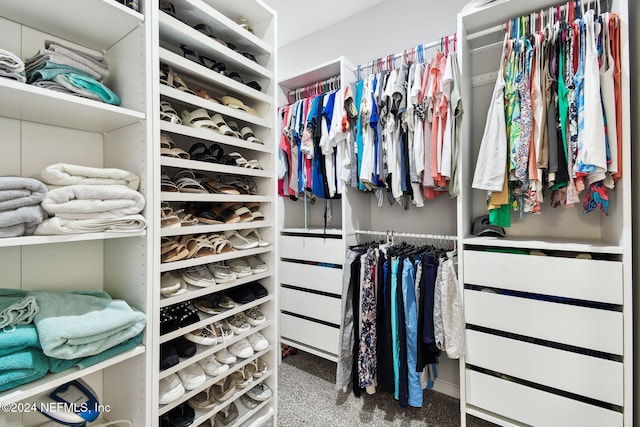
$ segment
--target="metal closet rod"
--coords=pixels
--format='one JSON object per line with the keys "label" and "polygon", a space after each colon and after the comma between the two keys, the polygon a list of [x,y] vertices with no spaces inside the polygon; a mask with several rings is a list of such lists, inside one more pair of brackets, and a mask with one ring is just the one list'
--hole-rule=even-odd
{"label": "metal closet rod", "polygon": [[354,230],[353,232],[354,234],[367,235],[386,236],[393,237],[399,237],[414,238],[432,240],[436,240],[457,241],[457,236],[451,235],[424,234],[420,233],[410,233],[390,231],[361,230]]}

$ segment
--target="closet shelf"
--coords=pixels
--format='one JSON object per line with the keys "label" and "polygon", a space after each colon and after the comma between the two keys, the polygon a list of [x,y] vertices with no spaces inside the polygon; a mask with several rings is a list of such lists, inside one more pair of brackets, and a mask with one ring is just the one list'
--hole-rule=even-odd
{"label": "closet shelf", "polygon": [[211,263],[254,255],[258,255],[270,252],[273,250],[271,245],[267,247],[259,247],[254,249],[238,250],[215,255],[194,258],[166,263],[162,263],[160,266],[160,272],[172,271],[178,269]]}
{"label": "closet shelf", "polygon": [[227,66],[240,73],[245,80],[257,78],[260,79],[273,79],[273,72],[237,52],[234,51],[220,43],[211,43],[211,38],[188,25],[172,17],[165,13],[159,13],[159,29],[161,37],[161,44],[173,46],[174,50],[178,50],[181,44],[185,44],[188,48],[197,52],[201,55],[209,57],[223,63]]}
{"label": "closet shelf", "polygon": [[269,178],[273,175],[270,171],[266,170],[253,169],[235,166],[224,165],[220,164],[207,162],[183,159],[173,158],[166,156],[161,156],[161,166],[212,172],[265,178]]}
{"label": "closet shelf", "polygon": [[278,82],[278,85],[286,92],[300,88],[328,78],[328,77],[341,75],[341,61],[344,61],[344,57],[339,58],[322,64],[290,77],[283,79]]}
{"label": "closet shelf", "polygon": [[18,402],[42,394],[68,382],[88,375],[119,363],[145,353],[145,347],[141,345],[133,349],[104,361],[84,369],[72,368],[56,374],[49,374],[38,380],[0,393],[0,404]]}
{"label": "closet shelf", "polygon": [[[179,101],[183,103],[207,109],[207,110],[222,114],[225,118],[229,117],[261,127],[271,129],[270,121],[237,109],[226,106],[222,104],[205,99],[199,96],[193,95],[162,84],[160,86],[160,95]],[[197,89],[199,88],[197,84],[192,87],[189,83],[190,88]]]}
{"label": "closet shelf", "polygon": [[294,340],[292,340],[281,337],[279,341],[282,344],[288,345],[304,351],[311,354],[321,357],[324,359],[329,360],[333,362],[338,362],[338,357],[334,354],[312,347]]}
{"label": "closet shelf", "polygon": [[54,91],[6,79],[0,79],[0,116],[21,120],[87,131],[104,133],[121,128],[145,119],[144,113],[88,99]]}
{"label": "closet shelf", "polygon": [[250,150],[267,153],[271,153],[271,147],[263,144],[250,143],[240,139],[222,135],[214,131],[210,130],[190,127],[182,125],[174,124],[164,121],[162,121],[160,125],[160,130],[186,136],[203,141],[208,141]]}
{"label": "closet shelf", "polygon": [[263,228],[272,227],[272,221],[261,220],[259,221],[244,222],[229,224],[207,225],[200,225],[188,227],[165,228],[161,229],[161,237],[191,234],[217,233],[232,230],[242,230],[256,228]]}
{"label": "closet shelf", "polygon": [[196,417],[192,425],[196,426],[200,425],[233,402],[235,402],[239,412],[238,417],[235,421],[228,425],[227,427],[239,426],[243,422],[270,402],[272,398],[260,403],[255,409],[247,409],[238,399],[256,385],[261,383],[274,373],[270,370],[261,377],[253,381],[246,387],[237,389],[233,396],[223,402],[221,402],[213,408],[207,411],[196,411]]}
{"label": "closet shelf", "polygon": [[134,237],[145,236],[147,233],[145,229],[144,231],[124,233],[118,233],[114,232],[75,234],[43,236],[27,236],[7,238],[0,239],[0,247],[8,247],[34,245],[57,243],[77,242],[81,241],[102,240]]}
{"label": "closet shelf", "polygon": [[0,9],[3,17],[57,37],[74,42],[99,51],[106,51],[125,36],[145,21],[143,15],[113,0],[78,1],[74,0],[57,0],[53,7],[50,0],[30,0],[26,1],[0,0]]}
{"label": "closet shelf", "polygon": [[539,0],[535,2],[535,6],[531,1],[519,2],[507,0],[499,0],[491,3],[487,6],[477,9],[462,11],[461,16],[467,35],[469,35],[493,26],[503,24],[514,17],[530,14],[532,9],[539,10],[552,6],[556,6],[559,2],[556,0]]}
{"label": "closet shelf", "polygon": [[205,203],[210,202],[212,203],[217,202],[257,202],[266,203],[271,202],[271,198],[269,196],[255,195],[236,195],[214,194],[209,193],[205,194],[184,193],[170,192],[161,192],[161,201],[178,202],[182,201],[187,202],[201,202]]}
{"label": "closet shelf", "polygon": [[[271,405],[266,412],[258,416],[254,419],[249,422],[245,421],[240,427],[258,427],[264,425],[268,419],[272,418],[274,414],[274,410]],[[262,407],[261,403],[252,414],[257,414]],[[270,403],[270,400],[266,401]]]}
{"label": "closet shelf", "polygon": [[238,95],[244,98],[248,98],[254,101],[270,104],[273,102],[272,97],[262,92],[256,90],[244,84],[209,69],[183,57],[167,49],[160,47],[159,52],[160,61],[173,67],[180,75],[191,75],[198,79],[209,81],[221,89],[230,91],[230,95]]}
{"label": "closet shelf", "polygon": [[235,335],[231,338],[222,343],[211,346],[207,346],[199,344],[196,345],[197,349],[195,354],[189,358],[182,358],[180,363],[166,370],[160,372],[159,378],[164,378],[190,365],[199,361],[240,340],[249,336],[256,332],[260,332],[267,327],[272,325],[272,321],[269,320],[261,325],[249,328],[251,329],[239,335]]}
{"label": "closet shelf", "polygon": [[197,298],[213,293],[222,291],[241,285],[261,280],[272,276],[274,272],[269,271],[257,274],[256,274],[238,279],[232,283],[218,284],[207,287],[198,287],[187,285],[187,292],[183,294],[173,297],[161,297],[160,303],[160,307],[164,307]]}
{"label": "closet shelf", "polygon": [[567,239],[544,237],[537,238],[527,237],[509,237],[505,238],[489,237],[477,237],[467,237],[463,239],[463,244],[487,247],[500,247],[524,249],[552,250],[559,251],[582,252],[617,254],[623,254],[623,246],[613,245],[603,241],[586,239],[579,241],[574,239],[569,243]]}
{"label": "closet shelf", "polygon": [[294,234],[320,235],[326,234],[327,235],[331,235],[342,236],[342,229],[334,229],[312,228],[283,228],[279,230],[281,235]]}
{"label": "closet shelf", "polygon": [[[238,46],[252,50],[256,49],[261,53],[271,54],[273,50],[271,45],[255,35],[250,33],[242,28],[231,19],[224,14],[224,6],[229,6],[226,0],[220,4],[215,4],[209,5],[210,1],[194,0],[173,0],[177,10],[180,9],[179,16],[184,20],[189,21],[195,25],[199,23],[206,23],[217,36]],[[272,19],[272,16],[267,16],[257,17],[245,16],[254,23],[259,20]],[[257,7],[252,10],[247,10],[246,13],[258,12]],[[231,8],[234,9],[238,6],[232,3]],[[237,13],[237,10],[229,11],[230,12]]]}
{"label": "closet shelf", "polygon": [[[201,386],[193,390],[187,391],[183,396],[172,403],[160,406],[159,411],[159,415],[162,415],[167,412],[176,407],[182,403],[187,401],[199,393],[205,390],[217,382],[223,380],[233,373],[241,369],[250,362],[266,354],[271,350],[271,345],[269,348],[255,354],[249,358],[240,361],[235,364],[228,370],[222,374],[216,377],[207,376],[206,382]],[[233,401],[232,397],[221,404],[220,408],[225,407]],[[243,393],[238,393],[236,394],[240,395]]]}

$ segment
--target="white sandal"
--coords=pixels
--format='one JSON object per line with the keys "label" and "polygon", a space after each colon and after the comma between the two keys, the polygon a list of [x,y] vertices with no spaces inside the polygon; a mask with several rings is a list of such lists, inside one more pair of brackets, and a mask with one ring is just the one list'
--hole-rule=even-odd
{"label": "white sandal", "polygon": [[205,109],[201,108],[190,112],[186,111],[186,110],[182,112],[182,121],[185,125],[196,128],[200,128],[209,129],[221,133],[220,129],[216,123],[210,117]]}

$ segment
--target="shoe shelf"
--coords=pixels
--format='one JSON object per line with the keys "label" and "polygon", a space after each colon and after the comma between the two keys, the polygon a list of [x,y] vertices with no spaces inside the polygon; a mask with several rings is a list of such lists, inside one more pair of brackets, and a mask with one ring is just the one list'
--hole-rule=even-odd
{"label": "shoe shelf", "polygon": [[[206,358],[236,342],[246,338],[256,332],[259,332],[272,325],[272,321],[268,320],[264,323],[257,326],[252,326],[250,330],[238,335],[234,335],[232,338],[225,340],[225,342],[211,346],[207,346],[199,344],[196,344],[197,350],[193,357],[187,358],[179,358],[181,359],[180,363],[160,372],[160,378],[164,378],[201,360]],[[265,349],[261,354],[269,351],[269,349]]]}
{"label": "shoe shelf", "polygon": [[[261,426],[266,423],[269,419],[273,417],[275,411],[274,410],[272,405],[270,405],[267,411],[260,411],[261,408],[256,408],[252,413],[253,419],[247,420],[240,426],[244,427],[257,427]],[[270,400],[266,401],[270,403]]]}
{"label": "shoe shelf", "polygon": [[163,131],[186,136],[203,141],[208,141],[250,150],[267,153],[271,153],[272,149],[270,146],[262,144],[250,143],[240,139],[219,134],[215,131],[190,127],[183,125],[173,124],[162,120],[160,128]]}
{"label": "shoe shelf", "polygon": [[142,231],[132,232],[115,232],[109,233],[105,232],[99,233],[72,234],[64,235],[30,236],[17,237],[0,239],[0,247],[11,247],[48,244],[86,241],[115,239],[135,237],[145,236],[147,234],[146,229]]}
{"label": "shoe shelf", "polygon": [[257,229],[273,227],[272,221],[262,220],[257,221],[241,222],[229,224],[203,225],[199,225],[187,227],[169,227],[161,229],[161,237],[184,235],[193,234],[218,233],[233,230],[243,230],[255,228]]}
{"label": "shoe shelf", "polygon": [[203,203],[214,202],[255,202],[266,203],[271,202],[272,197],[263,195],[231,195],[223,194],[201,193],[164,192],[161,192],[161,201],[174,202],[199,202]]}
{"label": "shoe shelf", "polygon": [[[196,95],[191,94],[163,84],[160,84],[160,95],[182,103],[206,109],[221,114],[225,117],[230,117],[250,124],[269,129],[271,129],[271,122],[261,117],[212,101],[206,99]],[[195,82],[191,88],[196,90],[205,85]],[[185,80],[191,80],[187,77],[180,76]]]}
{"label": "shoe shelf", "polygon": [[62,372],[53,374],[49,374],[37,380],[0,393],[0,404],[14,403],[40,395],[70,381],[75,380],[135,357],[145,353],[145,346],[141,345],[135,348],[89,367],[83,369],[75,368],[71,368]]}
{"label": "shoe shelf", "polygon": [[[246,82],[257,79],[273,79],[273,73],[268,69],[224,45],[218,42],[211,44],[211,38],[201,32],[161,11],[159,15],[160,30],[163,35],[163,44],[182,56],[180,45],[185,44],[187,48],[196,52],[201,55],[214,59],[218,62],[224,63],[227,67],[227,73],[234,71],[238,72]],[[194,20],[194,25],[201,23],[201,20]],[[183,14],[180,10],[179,17]]]}
{"label": "shoe shelf", "polygon": [[161,156],[161,166],[210,172],[257,177],[265,178],[269,178],[274,174],[270,171],[266,170],[254,169],[236,166],[232,166],[208,162],[174,158],[166,156]]}
{"label": "shoe shelf", "polygon": [[463,239],[464,246],[471,245],[490,247],[501,247],[527,249],[533,249],[578,252],[602,253],[611,254],[623,254],[624,249],[622,246],[614,245],[602,240],[576,239],[569,241],[565,238],[539,237],[530,237],[509,236],[505,238],[469,236]]}
{"label": "shoe shelf", "polygon": [[165,48],[159,47],[160,62],[165,63],[173,67],[176,72],[181,75],[186,74],[190,75],[194,78],[208,81],[217,88],[231,92],[229,95],[237,95],[244,98],[248,98],[254,101],[270,104],[274,101],[271,96],[250,87],[246,85],[203,66],[195,62],[185,58]]}
{"label": "shoe shelf", "polygon": [[243,388],[236,388],[236,392],[228,399],[222,402],[220,402],[211,409],[207,411],[197,410],[195,412],[195,417],[192,426],[196,426],[200,425],[234,402],[238,409],[239,414],[237,419],[226,426],[227,427],[237,426],[239,425],[261,409],[263,407],[270,403],[271,398],[268,399],[262,402],[254,409],[248,409],[239,401],[240,397],[247,393],[250,389],[264,381],[273,374],[273,371],[267,371],[263,376],[259,377]]}
{"label": "shoe shelf", "polygon": [[[7,79],[0,79],[0,116],[20,120],[86,131],[105,133],[145,120],[145,114],[137,111],[71,95],[26,84]],[[47,9],[53,9],[49,5]]]}
{"label": "shoe shelf", "polygon": [[[255,54],[270,54],[274,51],[272,45],[244,29],[228,16],[235,12],[227,12],[223,9],[226,5],[222,2],[215,4],[209,1],[195,0],[177,0],[173,2],[177,10],[180,9],[178,16],[195,24],[204,23],[208,25],[216,36],[226,41],[248,50]],[[262,20],[267,19],[271,19],[271,17],[263,17]],[[252,19],[253,22],[259,19]],[[233,6],[238,7],[234,3]],[[252,12],[248,10],[247,13]]]}
{"label": "shoe shelf", "polygon": [[30,0],[26,1],[0,0],[0,9],[3,17],[27,26],[58,37],[65,40],[81,40],[84,46],[100,51],[107,50],[145,21],[143,15],[113,0],[91,0],[87,1],[67,0],[57,0],[53,6],[50,0]]}
{"label": "shoe shelf", "polygon": [[[207,379],[204,384],[196,388],[197,389],[187,391],[184,395],[175,401],[165,405],[161,405],[159,409],[159,415],[161,416],[182,403],[187,401],[199,393],[210,387],[214,384],[224,379],[231,374],[241,369],[252,361],[261,357],[271,351],[271,347],[255,354],[249,358],[237,361],[230,369],[215,377],[211,377],[207,375]],[[235,395],[224,402],[216,409],[218,410],[222,409],[233,401],[236,396]],[[237,396],[244,394],[237,392]],[[258,383],[260,381],[256,381],[252,386]],[[262,380],[264,376],[259,379]],[[224,347],[223,345],[220,349]]]}
{"label": "shoe shelf", "polygon": [[241,278],[229,283],[217,284],[205,287],[198,287],[187,284],[187,291],[183,294],[171,297],[161,297],[160,304],[160,308],[201,297],[210,294],[226,290],[237,286],[254,282],[267,278],[274,274],[270,271],[264,272]]}

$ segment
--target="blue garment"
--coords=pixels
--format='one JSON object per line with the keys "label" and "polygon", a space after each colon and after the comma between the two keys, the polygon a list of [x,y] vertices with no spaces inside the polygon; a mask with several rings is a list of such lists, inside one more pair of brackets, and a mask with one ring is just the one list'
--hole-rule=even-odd
{"label": "blue garment", "polygon": [[420,375],[416,370],[417,348],[417,327],[418,317],[415,288],[415,273],[414,266],[410,258],[405,258],[402,276],[402,288],[404,304],[406,335],[407,361],[408,367],[408,392],[409,390],[408,404],[414,407],[422,407],[423,395],[420,379]]}
{"label": "blue garment", "polygon": [[326,121],[327,131],[331,130],[332,119],[334,110],[335,102],[336,92],[328,94],[327,102],[322,111],[322,114]]}
{"label": "blue garment", "polygon": [[370,126],[373,131],[374,159],[374,167],[373,171],[372,182],[378,186],[385,186],[380,176],[380,171],[378,167],[379,163],[378,162],[379,143],[378,124],[379,120],[378,107],[376,98],[375,94],[377,88],[378,80],[377,76],[373,79],[372,92],[372,111],[371,116],[369,122]]}
{"label": "blue garment", "polygon": [[399,355],[398,315],[397,294],[397,277],[399,262],[397,258],[393,258],[391,266],[391,323],[392,339],[393,361],[394,383],[394,396],[396,400],[399,399],[399,372],[400,368]]}
{"label": "blue garment", "polygon": [[[356,125],[356,138],[357,158],[358,162],[357,167],[357,177],[362,169],[363,138],[363,134],[362,130],[363,126],[361,115],[358,114]],[[360,107],[362,99],[364,86],[364,82],[365,81],[361,80],[356,83],[355,100],[355,104],[359,114],[360,112]],[[362,191],[366,191],[366,187],[358,180],[358,189]]]}
{"label": "blue garment", "polygon": [[310,126],[313,132],[313,140],[314,156],[312,160],[311,175],[312,173],[312,181],[311,185],[313,194],[317,197],[321,198],[325,198],[325,193],[324,189],[325,181],[322,171],[324,164],[324,159],[319,144],[321,132],[321,118],[324,95],[320,95],[313,99],[309,115],[310,121],[309,119]]}

